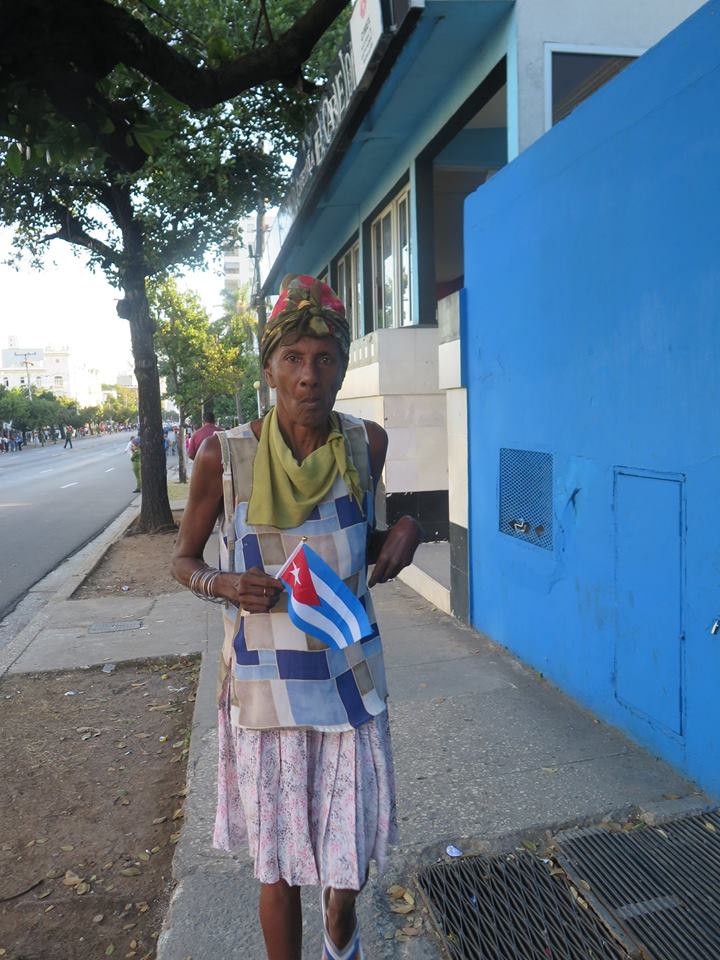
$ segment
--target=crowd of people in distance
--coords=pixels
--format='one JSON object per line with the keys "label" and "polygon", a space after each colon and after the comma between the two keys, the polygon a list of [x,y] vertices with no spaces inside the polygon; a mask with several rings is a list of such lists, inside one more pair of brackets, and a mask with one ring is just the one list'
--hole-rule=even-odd
{"label": "crowd of people in distance", "polygon": [[21,452],[24,446],[38,446],[43,447],[49,443],[56,444],[63,441],[66,448],[72,448],[72,440],[78,437],[94,436],[125,431],[133,429],[127,425],[103,422],[99,424],[86,424],[76,428],[69,425],[61,427],[55,426],[47,426],[43,428],[30,430],[22,430],[10,428],[0,428],[0,454]]}

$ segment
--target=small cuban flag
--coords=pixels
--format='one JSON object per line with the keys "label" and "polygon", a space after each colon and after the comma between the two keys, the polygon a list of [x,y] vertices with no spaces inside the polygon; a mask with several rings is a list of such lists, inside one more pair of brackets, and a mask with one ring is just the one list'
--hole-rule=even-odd
{"label": "small cuban flag", "polygon": [[372,634],[373,630],[363,605],[331,567],[302,540],[277,573],[276,577],[282,581],[288,593],[288,613],[291,620],[298,629],[319,639],[330,647],[344,648]]}

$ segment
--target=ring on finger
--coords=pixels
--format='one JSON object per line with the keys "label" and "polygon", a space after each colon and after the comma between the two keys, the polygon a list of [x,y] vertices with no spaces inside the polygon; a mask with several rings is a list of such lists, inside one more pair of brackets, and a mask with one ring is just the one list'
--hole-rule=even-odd
{"label": "ring on finger", "polygon": [[263,596],[265,597],[267,596],[267,592],[265,587],[263,587]]}

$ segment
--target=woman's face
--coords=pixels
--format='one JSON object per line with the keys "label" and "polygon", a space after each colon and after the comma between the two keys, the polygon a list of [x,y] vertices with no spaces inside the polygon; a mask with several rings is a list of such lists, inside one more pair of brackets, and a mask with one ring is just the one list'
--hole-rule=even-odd
{"label": "woman's face", "polygon": [[332,409],[345,372],[345,365],[336,339],[332,336],[322,337],[303,337],[294,343],[287,345],[281,343],[272,353],[265,367],[265,374],[268,384],[277,390],[277,413],[285,422],[310,427],[324,426]]}

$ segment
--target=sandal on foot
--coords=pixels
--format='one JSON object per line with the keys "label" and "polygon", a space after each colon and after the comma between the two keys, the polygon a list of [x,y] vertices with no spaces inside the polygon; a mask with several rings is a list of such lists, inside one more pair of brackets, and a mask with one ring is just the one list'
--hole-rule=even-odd
{"label": "sandal on foot", "polygon": [[365,960],[360,940],[359,924],[357,920],[355,928],[348,944],[341,951],[337,948],[330,937],[327,927],[327,901],[331,887],[322,887],[321,892],[321,911],[323,920],[324,946],[322,960]]}

